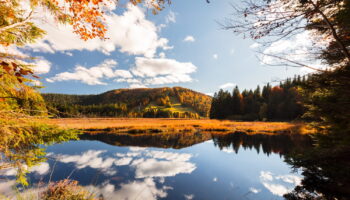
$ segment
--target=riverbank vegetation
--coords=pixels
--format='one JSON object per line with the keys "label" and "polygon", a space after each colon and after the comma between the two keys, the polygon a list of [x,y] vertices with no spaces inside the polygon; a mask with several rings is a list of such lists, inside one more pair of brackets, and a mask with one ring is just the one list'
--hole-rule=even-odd
{"label": "riverbank vegetation", "polygon": [[170,133],[183,132],[207,132],[231,133],[236,131],[241,132],[245,132],[249,134],[261,133],[270,134],[295,134],[302,133],[307,134],[312,132],[312,130],[305,127],[303,123],[272,122],[237,122],[226,120],[216,120],[202,119],[198,120],[192,119],[164,119],[126,118],[72,118],[68,119],[51,119],[46,122],[64,128],[74,128],[82,130],[84,132],[89,132],[95,134],[101,133],[101,132],[114,134],[129,133],[137,134],[138,133],[162,133],[166,132]]}

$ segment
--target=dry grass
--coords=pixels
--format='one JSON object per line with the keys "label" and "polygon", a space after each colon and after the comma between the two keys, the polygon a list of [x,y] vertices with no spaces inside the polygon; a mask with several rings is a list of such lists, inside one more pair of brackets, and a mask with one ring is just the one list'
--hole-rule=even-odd
{"label": "dry grass", "polygon": [[191,132],[195,131],[210,132],[219,132],[224,133],[228,132],[239,131],[253,134],[254,133],[279,134],[282,133],[300,133],[304,134],[312,132],[308,129],[306,129],[304,125],[300,123],[274,122],[237,122],[225,120],[193,119],[171,119],[137,118],[65,118],[61,119],[51,119],[47,122],[65,128],[74,128],[89,131],[103,130],[107,132],[116,133],[147,133],[170,132]]}

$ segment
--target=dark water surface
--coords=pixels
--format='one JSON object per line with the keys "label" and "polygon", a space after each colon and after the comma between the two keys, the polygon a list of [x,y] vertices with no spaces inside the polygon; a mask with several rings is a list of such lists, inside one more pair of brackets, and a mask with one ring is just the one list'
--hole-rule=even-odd
{"label": "dark water surface", "polygon": [[[160,134],[131,136],[127,135],[120,136],[103,134],[92,136],[84,135],[80,141],[73,141],[47,147],[49,159],[39,166],[33,168],[28,176],[32,188],[28,190],[40,189],[40,182],[44,184],[50,181],[57,181],[67,178],[78,180],[80,184],[106,199],[226,199],[283,199],[282,195],[291,191],[298,185],[303,178],[298,171],[294,172],[288,164],[284,162],[284,155],[297,149],[310,148],[311,140],[308,136],[296,135],[292,136],[284,135],[277,136],[261,135],[248,135],[244,133],[237,133],[226,135],[218,135],[194,133],[186,133],[182,134]],[[14,190],[10,187],[14,184],[15,170],[0,171],[0,193],[11,196]]]}

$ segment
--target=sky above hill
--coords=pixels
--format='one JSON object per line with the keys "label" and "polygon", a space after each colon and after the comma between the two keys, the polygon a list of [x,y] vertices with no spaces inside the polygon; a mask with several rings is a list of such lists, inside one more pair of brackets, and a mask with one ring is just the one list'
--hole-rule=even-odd
{"label": "sky above hill", "polygon": [[[58,25],[48,16],[36,20],[48,33],[43,40],[26,47],[23,51],[37,57],[38,68],[35,70],[40,74],[44,87],[41,92],[80,94],[94,94],[118,88],[161,87],[183,86],[203,93],[212,94],[221,88],[231,90],[235,85],[248,89],[274,81],[284,79],[304,72],[299,68],[291,68],[262,65],[255,52],[257,45],[254,41],[235,35],[230,31],[225,30],[218,24],[234,13],[230,3],[238,1],[228,0],[213,0],[209,4],[204,0],[173,0],[172,4],[155,16],[146,8],[137,7],[121,3],[117,8],[112,4],[106,21],[108,26],[107,40],[103,41],[96,39],[85,42],[72,33],[71,27]],[[301,36],[294,41],[283,41],[269,48],[277,51],[292,45],[305,43],[305,39]]]}

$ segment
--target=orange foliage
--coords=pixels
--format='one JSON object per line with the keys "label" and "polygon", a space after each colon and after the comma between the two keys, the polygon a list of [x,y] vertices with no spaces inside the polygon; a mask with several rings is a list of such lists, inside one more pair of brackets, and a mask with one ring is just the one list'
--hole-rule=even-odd
{"label": "orange foliage", "polygon": [[[71,16],[69,21],[73,28],[75,33],[79,35],[81,39],[86,40],[98,37],[98,38],[102,39],[106,39],[105,36],[107,30],[105,24],[103,15],[104,15],[102,8],[107,5],[109,0],[64,0],[65,3],[60,7],[62,11],[69,10],[69,16]],[[58,0],[52,0],[58,7],[59,5]]]}
{"label": "orange foliage", "polygon": [[[62,11],[69,10],[68,16],[71,16],[69,20],[70,24],[73,26],[74,32],[79,35],[81,39],[86,40],[95,38],[106,39],[106,34],[107,28],[105,22],[105,14],[103,8],[110,4],[112,0],[64,0],[64,6],[60,7]],[[162,6],[166,3],[170,4],[170,0],[152,0],[148,3],[153,7],[153,14],[155,14],[163,8]],[[132,4],[136,5],[143,2],[145,0],[129,0]],[[59,5],[58,0],[52,0],[58,7]]]}
{"label": "orange foliage", "polygon": [[283,88],[279,87],[280,86],[276,86],[272,88],[272,92],[275,93],[282,93],[283,92]]}

